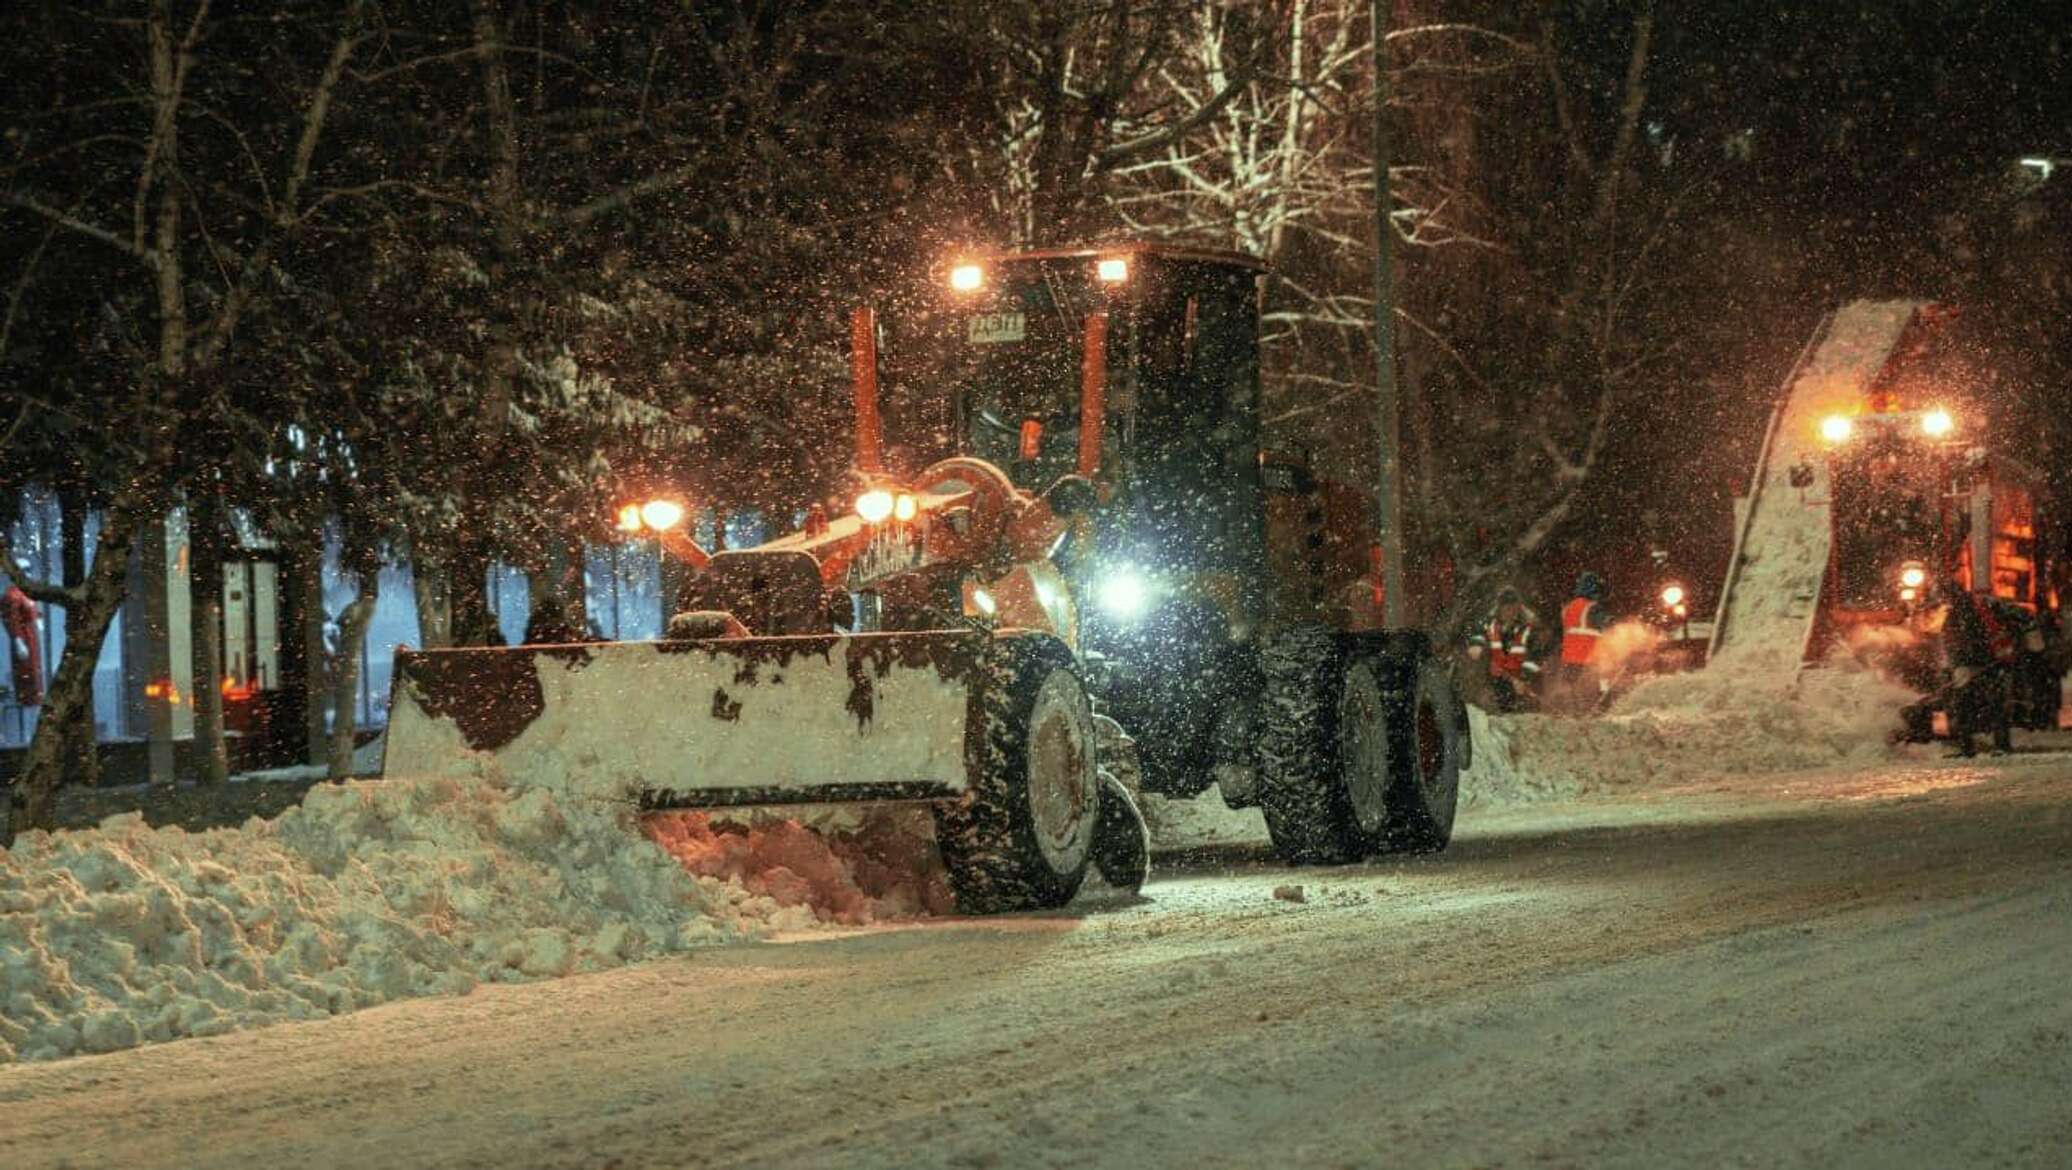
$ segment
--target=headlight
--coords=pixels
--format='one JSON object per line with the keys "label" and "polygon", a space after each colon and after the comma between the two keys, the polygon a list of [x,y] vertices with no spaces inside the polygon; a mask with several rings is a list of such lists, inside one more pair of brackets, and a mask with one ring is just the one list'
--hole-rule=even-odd
{"label": "headlight", "polygon": [[1900,584],[1907,589],[1918,589],[1925,584],[1926,578],[1925,568],[1916,564],[1910,564],[1902,567],[1899,576]]}
{"label": "headlight", "polygon": [[1661,592],[1661,600],[1665,607],[1674,609],[1683,602],[1685,595],[1684,589],[1680,585],[1672,584],[1663,588]]}
{"label": "headlight", "polygon": [[964,264],[953,267],[950,278],[951,288],[961,292],[975,291],[982,287],[984,280],[983,268],[975,264]]}
{"label": "headlight", "polygon": [[1849,439],[1853,431],[1853,421],[1845,415],[1833,415],[1824,419],[1820,425],[1820,433],[1825,440],[1831,443],[1842,443]]}
{"label": "headlight", "polygon": [[998,608],[997,602],[987,589],[980,587],[974,587],[970,595],[973,607],[982,615],[988,617],[996,615]]}
{"label": "headlight", "polygon": [[1921,420],[1922,431],[1929,437],[1938,438],[1947,436],[1954,431],[1954,419],[1948,410],[1938,408],[1925,413]]}
{"label": "headlight", "polygon": [[685,512],[684,507],[675,501],[666,499],[655,499],[642,504],[639,510],[640,518],[646,527],[658,531],[666,531],[673,528],[683,520]]}
{"label": "headlight", "polygon": [[1122,258],[1105,258],[1097,261],[1097,276],[1102,283],[1119,283],[1127,281],[1129,276],[1129,266],[1127,260]]}
{"label": "headlight", "polygon": [[1124,568],[1115,571],[1103,580],[1097,592],[1099,604],[1112,617],[1123,620],[1134,618],[1143,612],[1149,600],[1149,587],[1143,576],[1134,569]]}
{"label": "headlight", "polygon": [[893,516],[898,520],[903,522],[913,520],[917,512],[917,502],[914,496],[902,493],[895,498],[893,510]]}
{"label": "headlight", "polygon": [[860,494],[855,503],[856,512],[865,521],[872,524],[881,523],[892,515],[895,507],[894,493],[884,489],[873,489]]}

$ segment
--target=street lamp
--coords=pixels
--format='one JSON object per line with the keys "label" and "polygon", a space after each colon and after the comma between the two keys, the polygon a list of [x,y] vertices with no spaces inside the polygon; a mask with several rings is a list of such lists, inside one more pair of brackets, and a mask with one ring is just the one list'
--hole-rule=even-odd
{"label": "street lamp", "polygon": [[678,500],[658,497],[642,502],[629,502],[621,504],[616,511],[616,529],[629,535],[645,532],[661,533],[674,529],[683,521],[687,513],[687,507]]}

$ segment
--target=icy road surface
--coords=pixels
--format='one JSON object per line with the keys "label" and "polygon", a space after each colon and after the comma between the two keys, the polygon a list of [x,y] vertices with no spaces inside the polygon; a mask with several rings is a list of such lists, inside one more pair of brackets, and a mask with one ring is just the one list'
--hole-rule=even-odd
{"label": "icy road surface", "polygon": [[[716,950],[597,975],[393,1004],[356,1015],[0,1071],[0,1167],[36,1167],[1290,1166],[1459,1165],[2065,1166],[2072,1154],[2072,756],[2051,753],[1971,766],[1943,764],[1786,776],[1475,816],[1447,855],[1350,869],[1295,871],[1229,858],[1158,879],[1144,903],[1083,906],[1061,916],[947,923]],[[1304,901],[1274,897],[1299,882]]]}

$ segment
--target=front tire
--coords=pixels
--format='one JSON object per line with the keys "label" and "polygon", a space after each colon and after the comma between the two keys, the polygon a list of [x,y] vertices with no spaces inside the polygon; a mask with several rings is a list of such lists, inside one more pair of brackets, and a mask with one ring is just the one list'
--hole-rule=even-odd
{"label": "front tire", "polygon": [[1064,648],[1050,639],[1014,639],[997,643],[987,677],[975,694],[965,756],[970,786],[959,800],[935,806],[937,841],[961,911],[983,914],[1054,908],[1069,901],[1081,885],[1090,862],[1100,809],[1095,729],[1090,702]]}
{"label": "front tire", "polygon": [[1150,871],[1150,847],[1148,827],[1135,801],[1123,783],[1104,770],[1100,775],[1100,807],[1093,848],[1093,863],[1103,879],[1114,889],[1135,894],[1148,879]]}

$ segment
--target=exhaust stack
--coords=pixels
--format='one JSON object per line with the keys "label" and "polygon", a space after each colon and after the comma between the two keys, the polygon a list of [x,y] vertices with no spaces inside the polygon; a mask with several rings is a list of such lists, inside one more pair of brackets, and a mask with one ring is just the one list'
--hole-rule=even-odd
{"label": "exhaust stack", "polygon": [[881,423],[879,414],[877,324],[875,309],[860,306],[851,313],[851,368],[856,430],[856,469],[868,477],[883,472]]}

